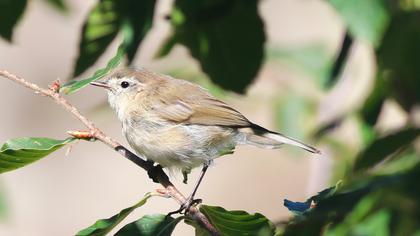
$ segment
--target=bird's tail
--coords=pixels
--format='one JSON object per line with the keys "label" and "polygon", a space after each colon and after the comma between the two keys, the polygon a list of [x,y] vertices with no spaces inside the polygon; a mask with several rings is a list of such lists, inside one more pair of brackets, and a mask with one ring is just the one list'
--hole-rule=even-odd
{"label": "bird's tail", "polygon": [[274,149],[275,148],[279,148],[283,144],[288,144],[296,146],[301,148],[312,153],[320,154],[321,152],[317,149],[309,145],[303,143],[297,140],[276,132],[270,131],[258,125],[252,124],[250,133],[245,131],[241,133],[245,134],[245,141],[244,139],[245,144],[253,145],[258,147]]}

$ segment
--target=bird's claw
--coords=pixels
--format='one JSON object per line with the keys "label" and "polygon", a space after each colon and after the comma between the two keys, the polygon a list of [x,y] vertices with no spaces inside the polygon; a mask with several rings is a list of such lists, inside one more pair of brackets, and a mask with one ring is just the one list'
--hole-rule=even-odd
{"label": "bird's claw", "polygon": [[199,204],[202,203],[202,199],[192,199],[188,198],[181,206],[178,210],[168,213],[168,216],[170,216],[174,214],[186,214],[190,208],[191,207]]}

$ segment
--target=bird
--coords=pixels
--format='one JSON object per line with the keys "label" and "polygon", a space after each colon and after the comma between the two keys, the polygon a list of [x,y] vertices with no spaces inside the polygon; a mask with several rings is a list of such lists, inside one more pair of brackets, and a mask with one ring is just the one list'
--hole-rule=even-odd
{"label": "bird", "polygon": [[194,83],[151,71],[144,68],[120,68],[113,71],[100,80],[91,82],[92,85],[101,87],[107,90],[109,104],[116,113],[122,125],[122,131],[131,148],[138,154],[160,165],[171,172],[182,172],[185,176],[193,169],[201,165],[202,169],[193,191],[189,197],[187,205],[192,203],[195,194],[208,168],[215,158],[232,153],[237,145],[250,145],[262,148],[275,149],[279,148],[285,144],[293,145],[315,154],[321,153],[318,149],[281,133],[272,131],[252,122],[237,110],[210,94],[208,90]]}

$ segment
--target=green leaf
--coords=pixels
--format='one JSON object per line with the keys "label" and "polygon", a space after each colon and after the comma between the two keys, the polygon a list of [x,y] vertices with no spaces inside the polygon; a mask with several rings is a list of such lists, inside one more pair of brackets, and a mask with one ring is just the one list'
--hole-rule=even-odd
{"label": "green leaf", "polygon": [[326,236],[334,236],[357,235],[379,235],[384,236],[389,235],[389,225],[391,216],[389,210],[385,209],[378,211],[374,209],[375,204],[381,200],[377,194],[373,194],[367,196],[360,201],[355,207],[350,214],[347,215],[343,222],[336,227],[334,227],[326,232]]}
{"label": "green leaf", "polygon": [[295,68],[314,78],[318,80],[320,84],[325,84],[332,64],[332,56],[328,54],[325,48],[321,45],[316,44],[312,44],[296,48],[269,48],[267,58],[282,62],[295,69]]}
{"label": "green leaf", "polygon": [[174,36],[172,35],[171,35],[167,38],[166,38],[160,47],[160,48],[156,54],[155,57],[157,59],[162,58],[168,55],[172,49],[175,45],[176,44],[176,40]]}
{"label": "green leaf", "polygon": [[44,0],[53,7],[62,12],[66,12],[68,11],[68,7],[64,0]]}
{"label": "green leaf", "polygon": [[79,47],[79,55],[77,59],[73,77],[78,76],[95,63],[104,52],[115,37],[125,27],[130,27],[132,32],[131,39],[124,52],[128,57],[129,63],[133,59],[139,45],[151,27],[153,17],[155,0],[149,0],[142,1],[132,0],[122,0],[118,1],[108,0],[102,0],[91,10],[82,30],[81,41]]}
{"label": "green leaf", "polygon": [[363,119],[371,126],[375,125],[376,122],[382,109],[382,105],[383,105],[388,94],[388,89],[386,83],[383,78],[378,75],[376,79],[375,80],[375,84],[373,89],[371,93],[363,105],[360,112],[362,116]]}
{"label": "green leaf", "polygon": [[136,0],[128,0],[130,1],[124,0],[127,2],[125,6],[126,10],[124,16],[127,22],[133,30],[133,38],[131,43],[127,47],[127,55],[128,63],[131,63],[135,56],[138,48],[140,44],[148,32],[151,28],[153,20],[155,4],[156,0],[144,0],[140,1]]}
{"label": "green leaf", "polygon": [[107,66],[96,71],[93,76],[86,79],[76,81],[72,81],[61,87],[60,92],[63,92],[67,94],[71,94],[86,86],[91,82],[101,79],[120,64],[127,50],[128,46],[131,42],[132,38],[132,33],[131,28],[127,25],[123,30],[125,36],[123,41],[118,48],[116,55],[108,62]]}
{"label": "green leaf", "polygon": [[73,81],[70,82],[61,87],[60,92],[63,92],[67,94],[71,94],[86,86],[91,82],[98,80],[102,78],[111,71],[119,65],[125,53],[126,48],[124,44],[124,43],[119,46],[119,47],[115,56],[110,60],[105,68],[102,68],[98,70],[90,77],[86,79],[81,80]]}
{"label": "green leaf", "polygon": [[[233,235],[237,236],[246,235],[257,235],[261,236],[270,235],[274,235],[276,229],[272,223],[264,216],[258,213],[252,215],[244,211],[228,211],[223,208],[214,206],[201,205],[199,209],[210,221],[217,230],[223,235]],[[208,233],[194,222],[188,222],[196,228],[196,234],[203,235],[208,235]]]}
{"label": "green leaf", "polygon": [[47,138],[41,138],[26,137],[22,138],[18,138],[7,141],[0,149],[0,173],[2,173],[20,168],[32,163],[44,157],[62,147],[66,144],[74,140],[73,138],[69,138],[64,140],[58,140]]}
{"label": "green leaf", "polygon": [[80,231],[75,235],[79,236],[94,236],[105,235],[108,233],[122,221],[133,211],[137,208],[140,207],[146,203],[148,199],[152,196],[149,192],[138,203],[128,208],[126,208],[122,210],[117,214],[107,219],[102,219],[98,220],[92,225],[87,228]]}
{"label": "green leaf", "polygon": [[14,28],[21,17],[22,16],[27,4],[27,0],[1,0],[0,3],[0,36],[10,42],[12,39],[13,32]]}
{"label": "green leaf", "polygon": [[307,101],[303,97],[299,96],[294,93],[288,93],[285,98],[279,101],[275,105],[275,115],[277,127],[285,133],[297,139],[303,139],[304,135],[305,126],[302,124],[305,124],[304,120],[307,114],[308,110],[308,106]]}
{"label": "green leaf", "polygon": [[88,17],[83,26],[82,30],[78,56],[73,76],[75,77],[79,75],[96,62],[119,32],[119,28],[121,23],[121,17],[118,10],[118,1],[108,0],[100,0],[97,4],[90,12]]}
{"label": "green leaf", "polygon": [[336,9],[343,19],[353,37],[369,42],[376,47],[380,45],[381,40],[390,20],[390,14],[388,9],[386,0],[351,0],[353,1],[345,0],[329,0],[330,4]]}
{"label": "green leaf", "polygon": [[153,215],[146,215],[138,220],[133,222],[126,225],[115,234],[117,236],[130,236],[134,235],[149,236],[170,236],[172,233],[176,225],[184,217],[180,217],[176,219],[169,216],[162,214],[155,214]]}
{"label": "green leaf", "polygon": [[359,154],[355,161],[354,170],[357,171],[372,167],[380,162],[390,155],[413,142],[420,134],[420,129],[412,128],[408,128],[386,136],[375,140],[372,144]]}
{"label": "green leaf", "polygon": [[420,79],[418,79],[420,72],[420,66],[417,64],[420,60],[420,29],[419,25],[420,19],[420,11],[414,11],[416,12],[401,13],[394,16],[389,27],[389,28],[384,37],[383,42],[377,53],[378,65],[381,74],[380,76],[389,81],[390,92],[404,109],[409,111],[418,104],[420,103],[420,95],[419,91],[420,85]]}
{"label": "green leaf", "polygon": [[258,0],[239,1],[221,0],[216,1],[200,0],[194,1],[176,0],[171,15],[172,24],[174,28],[174,39],[169,39],[175,41],[187,47],[192,56],[198,60],[204,72],[208,74],[212,81],[224,88],[238,92],[243,93],[245,89],[253,80],[256,76],[258,72],[263,60],[265,36],[263,23],[261,18],[258,13]]}

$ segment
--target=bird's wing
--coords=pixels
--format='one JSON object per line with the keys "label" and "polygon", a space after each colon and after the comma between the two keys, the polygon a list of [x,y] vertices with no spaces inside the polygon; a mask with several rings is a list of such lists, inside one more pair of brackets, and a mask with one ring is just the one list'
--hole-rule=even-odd
{"label": "bird's wing", "polygon": [[158,106],[153,109],[156,114],[162,118],[177,123],[208,125],[215,125],[237,127],[248,127],[251,123],[239,112],[229,106],[225,103],[215,98],[203,90],[198,92],[196,90],[189,96],[188,91],[180,96],[175,97],[167,94],[164,96],[164,100]]}

